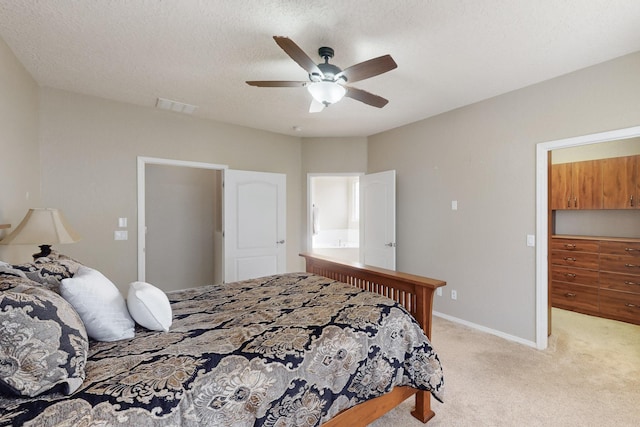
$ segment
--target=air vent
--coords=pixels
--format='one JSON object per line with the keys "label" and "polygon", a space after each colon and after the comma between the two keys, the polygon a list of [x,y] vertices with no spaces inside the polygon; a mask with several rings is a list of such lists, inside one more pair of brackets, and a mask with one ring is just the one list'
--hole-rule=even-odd
{"label": "air vent", "polygon": [[188,114],[192,114],[197,108],[197,106],[189,104],[182,103],[175,101],[163,98],[158,98],[156,104],[156,108],[163,109],[180,113]]}

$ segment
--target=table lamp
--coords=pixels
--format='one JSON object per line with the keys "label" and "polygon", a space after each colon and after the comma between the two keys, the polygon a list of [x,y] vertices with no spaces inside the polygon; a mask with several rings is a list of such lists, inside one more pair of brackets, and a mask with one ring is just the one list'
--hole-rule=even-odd
{"label": "table lamp", "polygon": [[68,223],[60,211],[54,208],[35,208],[29,210],[19,225],[6,237],[0,241],[1,245],[24,244],[32,244],[39,245],[41,252],[33,255],[34,260],[38,258],[48,256],[51,252],[51,245],[73,243],[80,240],[80,236]]}

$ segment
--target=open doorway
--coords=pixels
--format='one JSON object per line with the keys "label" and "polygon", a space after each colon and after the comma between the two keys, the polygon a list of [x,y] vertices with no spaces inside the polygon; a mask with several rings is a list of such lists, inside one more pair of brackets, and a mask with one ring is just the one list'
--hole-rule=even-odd
{"label": "open doorway", "polygon": [[359,262],[360,218],[359,183],[360,174],[315,174],[308,177],[309,200],[309,227],[308,246],[311,252],[347,261]]}
{"label": "open doorway", "polygon": [[548,285],[548,247],[550,232],[548,209],[549,203],[548,179],[549,163],[549,151],[560,149],[595,144],[602,142],[640,137],[640,126],[635,127],[547,142],[537,144],[536,149],[536,239],[537,243],[536,252],[536,348],[541,349],[546,349],[548,344],[549,316],[551,310],[549,302]]}
{"label": "open doorway", "polygon": [[[155,281],[157,286],[166,291],[221,282],[223,277],[222,202],[222,172],[228,168],[224,165],[146,157],[137,157],[138,205],[138,281]],[[155,271],[148,278],[148,267]],[[148,236],[148,231],[152,232],[153,236]],[[191,208],[199,205],[198,209]]]}

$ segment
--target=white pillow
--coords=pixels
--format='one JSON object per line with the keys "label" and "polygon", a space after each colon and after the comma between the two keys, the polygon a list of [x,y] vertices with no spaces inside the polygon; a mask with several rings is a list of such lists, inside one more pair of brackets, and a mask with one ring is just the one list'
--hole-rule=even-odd
{"label": "white pillow", "polygon": [[81,266],[72,278],[66,278],[61,281],[60,290],[62,296],[71,304],[82,319],[89,337],[99,341],[115,341],[123,339],[133,338],[135,334],[135,324],[130,316],[123,296],[114,284],[100,272],[85,266]]}
{"label": "white pillow", "polygon": [[131,317],[140,325],[151,330],[168,332],[172,322],[172,310],[167,295],[160,289],[148,283],[139,281],[130,283],[127,300],[127,304]]}

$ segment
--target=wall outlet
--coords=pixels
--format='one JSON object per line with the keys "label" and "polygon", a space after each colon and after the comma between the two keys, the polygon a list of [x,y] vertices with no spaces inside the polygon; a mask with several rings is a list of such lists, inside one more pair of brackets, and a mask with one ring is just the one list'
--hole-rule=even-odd
{"label": "wall outlet", "polygon": [[442,296],[442,288],[440,287],[438,288],[437,288],[436,292],[437,296]]}
{"label": "wall outlet", "polygon": [[118,231],[114,231],[114,240],[128,240],[128,231],[124,230],[116,230]]}
{"label": "wall outlet", "polygon": [[457,291],[455,290],[451,290],[451,299],[453,300],[457,300]]}

